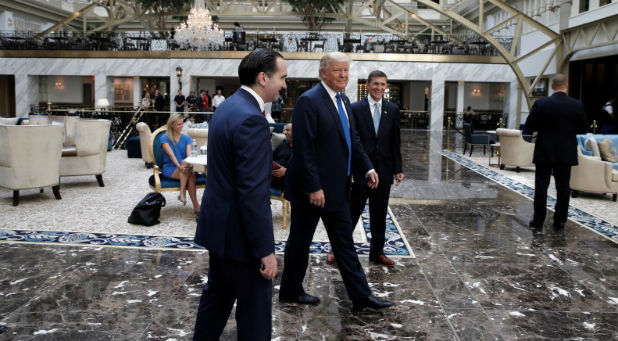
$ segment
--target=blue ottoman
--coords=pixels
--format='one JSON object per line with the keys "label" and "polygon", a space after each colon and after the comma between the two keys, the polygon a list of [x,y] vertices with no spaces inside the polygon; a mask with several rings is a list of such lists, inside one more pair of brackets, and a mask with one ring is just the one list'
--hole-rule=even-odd
{"label": "blue ottoman", "polygon": [[140,158],[142,157],[141,153],[140,142],[139,136],[135,136],[127,139],[126,143],[126,147],[127,153],[128,158]]}

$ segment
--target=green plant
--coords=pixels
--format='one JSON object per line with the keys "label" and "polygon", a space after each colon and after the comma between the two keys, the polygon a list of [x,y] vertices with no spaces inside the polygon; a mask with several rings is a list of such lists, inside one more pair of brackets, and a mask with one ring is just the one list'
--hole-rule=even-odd
{"label": "green plant", "polygon": [[291,6],[293,11],[302,16],[303,23],[304,23],[310,32],[316,32],[322,29],[324,25],[335,20],[335,18],[331,14],[340,12],[339,5],[344,4],[347,0],[286,0]]}

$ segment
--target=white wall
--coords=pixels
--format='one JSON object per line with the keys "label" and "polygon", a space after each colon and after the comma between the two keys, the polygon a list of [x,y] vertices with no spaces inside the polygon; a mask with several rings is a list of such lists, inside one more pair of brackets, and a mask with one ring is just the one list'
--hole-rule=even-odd
{"label": "white wall", "polygon": [[83,99],[83,77],[79,76],[47,76],[47,101],[54,103],[82,103]]}

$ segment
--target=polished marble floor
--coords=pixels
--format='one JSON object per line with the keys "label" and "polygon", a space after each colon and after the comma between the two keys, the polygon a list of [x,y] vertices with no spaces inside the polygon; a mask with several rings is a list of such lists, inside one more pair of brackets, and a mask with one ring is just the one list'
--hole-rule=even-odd
{"label": "polished marble floor", "polygon": [[[402,134],[406,180],[393,191],[391,207],[417,258],[400,258],[393,269],[368,264],[366,257],[361,258],[374,293],[396,303],[396,307],[377,313],[353,314],[338,271],[325,263],[324,256],[312,256],[305,283],[308,291],[323,298],[321,305],[308,307],[277,303],[276,297],[279,281],[275,280],[275,296],[273,308],[273,340],[618,340],[618,246],[572,222],[560,233],[547,226],[543,235],[533,236],[527,225],[533,205],[530,200],[440,155],[447,142],[442,136],[421,131],[407,131]],[[1,340],[190,340],[202,283],[205,279],[208,255],[203,251],[159,250],[144,248],[87,247],[39,244],[20,244],[0,243],[0,327],[6,328],[0,335]],[[221,340],[236,340],[235,323],[231,318]],[[75,213],[75,220],[85,219]]]}

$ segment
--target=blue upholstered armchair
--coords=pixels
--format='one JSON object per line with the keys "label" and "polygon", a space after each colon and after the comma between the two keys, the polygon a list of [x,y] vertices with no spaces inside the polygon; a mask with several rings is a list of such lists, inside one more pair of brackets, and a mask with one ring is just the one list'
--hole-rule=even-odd
{"label": "blue upholstered armchair", "polygon": [[471,156],[473,149],[474,145],[483,145],[483,154],[485,154],[487,145],[489,144],[489,135],[485,134],[473,133],[472,126],[470,123],[463,123],[465,141],[463,154],[465,154],[468,145],[470,145],[470,151],[469,155]]}
{"label": "blue upholstered armchair", "polygon": [[[159,193],[165,191],[180,191],[180,184],[179,180],[168,178],[162,175],[161,172],[163,164],[163,155],[164,151],[161,147],[160,139],[166,132],[167,126],[162,126],[152,134],[149,147],[150,155],[154,163],[153,170],[153,174],[149,179],[149,185],[154,191]],[[206,176],[198,174],[196,177],[196,182],[197,188],[204,188],[206,183]]]}

